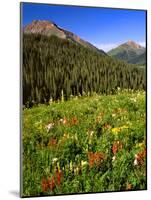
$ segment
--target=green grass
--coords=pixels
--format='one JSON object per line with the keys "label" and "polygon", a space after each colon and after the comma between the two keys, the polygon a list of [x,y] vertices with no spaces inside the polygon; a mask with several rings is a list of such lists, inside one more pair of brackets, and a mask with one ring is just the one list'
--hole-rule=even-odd
{"label": "green grass", "polygon": [[23,114],[23,133],[22,137],[23,141],[23,187],[22,196],[29,196],[49,195],[62,194],[78,193],[91,192],[97,192],[146,189],[146,168],[145,164],[146,134],[146,107],[145,92],[120,92],[116,95],[84,97],[77,98],[64,102],[53,102],[49,105],[39,105],[30,109],[24,109]]}

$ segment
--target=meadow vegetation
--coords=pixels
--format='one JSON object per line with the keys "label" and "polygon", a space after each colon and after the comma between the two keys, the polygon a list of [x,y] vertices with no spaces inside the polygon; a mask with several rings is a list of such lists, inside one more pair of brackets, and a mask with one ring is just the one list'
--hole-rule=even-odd
{"label": "meadow vegetation", "polygon": [[73,97],[66,101],[50,101],[49,104],[38,104],[30,108],[24,108],[23,113],[23,127],[22,142],[23,146],[22,150],[23,160],[23,187],[22,196],[29,196],[51,195],[60,194],[82,193],[91,192],[99,192],[146,189],[146,97],[144,91],[123,90],[114,95],[100,95],[94,94],[90,96]]}

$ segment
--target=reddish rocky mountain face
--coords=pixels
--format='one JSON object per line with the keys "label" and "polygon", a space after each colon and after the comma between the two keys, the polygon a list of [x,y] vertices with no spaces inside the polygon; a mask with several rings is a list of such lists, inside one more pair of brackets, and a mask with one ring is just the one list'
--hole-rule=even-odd
{"label": "reddish rocky mountain face", "polygon": [[65,39],[66,37],[66,36],[63,30],[62,30],[54,23],[50,21],[42,20],[36,20],[32,21],[32,23],[24,27],[23,31],[25,32],[23,33],[31,34],[29,33],[36,34],[40,34],[48,36],[55,35],[59,37],[60,38],[61,38]]}
{"label": "reddish rocky mountain face", "polygon": [[73,33],[64,29],[60,28],[58,25],[51,21],[43,20],[35,20],[31,23],[27,25],[23,28],[23,32],[26,34],[39,34],[43,35],[50,36],[54,35],[62,39],[66,39],[71,41],[75,43],[77,43],[87,48],[89,48],[100,53],[104,55],[106,55],[106,53],[104,51],[97,48],[90,43],[80,38],[80,37]]}
{"label": "reddish rocky mountain face", "polygon": [[138,44],[133,41],[130,40],[125,43],[125,44],[133,48],[139,49],[144,47],[142,47],[142,46]]}

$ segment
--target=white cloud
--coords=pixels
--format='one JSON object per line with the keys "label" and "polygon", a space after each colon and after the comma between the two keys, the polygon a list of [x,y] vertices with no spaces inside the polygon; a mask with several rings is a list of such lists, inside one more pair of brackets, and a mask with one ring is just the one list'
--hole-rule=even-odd
{"label": "white cloud", "polygon": [[138,42],[138,44],[144,47],[146,47],[146,42]]}
{"label": "white cloud", "polygon": [[[104,52],[108,52],[108,51],[117,47],[123,43],[108,43],[104,44],[106,43],[102,43],[100,44],[95,44],[93,45],[100,49],[106,51]],[[135,42],[144,47],[146,46],[146,42]]]}
{"label": "white cloud", "polygon": [[120,45],[117,43],[109,43],[105,44],[101,43],[103,44],[93,44],[98,48],[104,50],[106,52],[107,52],[112,49],[117,47],[118,46]]}

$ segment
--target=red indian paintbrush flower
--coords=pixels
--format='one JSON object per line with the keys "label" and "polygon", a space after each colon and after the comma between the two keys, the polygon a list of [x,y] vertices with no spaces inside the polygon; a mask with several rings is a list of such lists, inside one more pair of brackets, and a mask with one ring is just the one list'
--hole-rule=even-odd
{"label": "red indian paintbrush flower", "polygon": [[76,125],[78,122],[77,118],[75,117],[74,116],[71,120],[71,125]]}
{"label": "red indian paintbrush flower", "polygon": [[44,191],[45,193],[48,189],[48,184],[46,179],[42,179],[41,185],[43,193]]}
{"label": "red indian paintbrush flower", "polygon": [[54,190],[55,186],[55,180],[53,176],[50,180],[50,176],[48,179],[42,179],[41,185],[42,189],[43,192],[47,192],[49,188],[52,192]]}
{"label": "red indian paintbrush flower", "polygon": [[140,152],[136,154],[135,155],[134,166],[139,165],[143,165],[144,163],[145,158],[146,154],[146,150]]}
{"label": "red indian paintbrush flower", "polygon": [[105,129],[111,129],[111,125],[106,123],[103,125],[104,130]]}
{"label": "red indian paintbrush flower", "polygon": [[53,147],[57,145],[57,139],[53,138],[52,137],[49,141],[48,146]]}
{"label": "red indian paintbrush flower", "polygon": [[57,183],[56,183],[59,187],[61,183],[61,177],[62,179],[63,173],[61,171],[57,170],[56,173],[56,177]]}
{"label": "red indian paintbrush flower", "polygon": [[94,164],[98,165],[97,166],[102,162],[104,158],[104,154],[100,152],[94,152],[96,153],[90,152],[88,154],[89,166],[90,168],[93,167]]}
{"label": "red indian paintbrush flower", "polygon": [[53,190],[55,187],[55,181],[54,176],[50,179],[49,177],[47,182],[48,184],[48,186],[51,191],[53,191]]}
{"label": "red indian paintbrush flower", "polygon": [[132,184],[128,183],[126,187],[127,190],[131,190],[132,188]]}
{"label": "red indian paintbrush flower", "polygon": [[46,180],[46,178],[42,179],[41,184],[42,190],[43,192],[47,192],[49,188],[52,192],[55,188],[57,186],[55,185],[60,186],[61,182],[61,179],[63,175],[62,171],[58,170],[57,170],[54,176],[50,177],[52,178],[48,177]]}
{"label": "red indian paintbrush flower", "polygon": [[89,166],[92,167],[93,167],[94,163],[94,161],[93,152],[89,152],[88,154]]}
{"label": "red indian paintbrush flower", "polygon": [[122,149],[122,147],[123,147],[121,142],[120,141],[116,141],[113,143],[112,150],[113,154],[115,155],[118,151]]}

